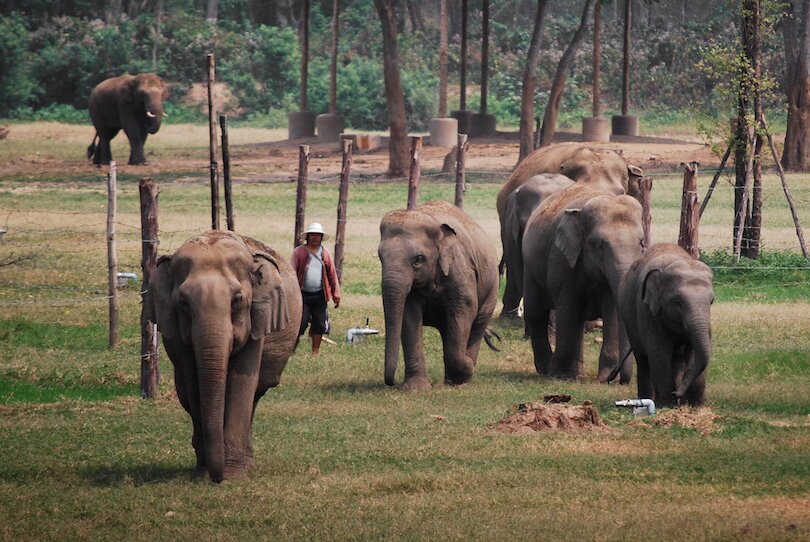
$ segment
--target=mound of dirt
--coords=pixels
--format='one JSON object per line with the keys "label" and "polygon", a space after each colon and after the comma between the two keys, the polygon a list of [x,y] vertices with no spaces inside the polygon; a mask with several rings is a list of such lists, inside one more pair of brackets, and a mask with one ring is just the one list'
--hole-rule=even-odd
{"label": "mound of dirt", "polygon": [[492,426],[492,430],[503,433],[524,434],[545,431],[566,431],[570,432],[585,431],[610,431],[609,427],[605,424],[589,400],[580,405],[571,405],[559,403],[548,403],[537,401],[518,404],[515,408],[516,412]]}
{"label": "mound of dirt", "polygon": [[712,409],[704,407],[700,408],[681,407],[673,409],[667,409],[660,411],[653,418],[639,418],[630,423],[631,426],[642,427],[681,427],[693,429],[703,436],[708,435],[721,429],[715,422],[721,418],[710,410]]}

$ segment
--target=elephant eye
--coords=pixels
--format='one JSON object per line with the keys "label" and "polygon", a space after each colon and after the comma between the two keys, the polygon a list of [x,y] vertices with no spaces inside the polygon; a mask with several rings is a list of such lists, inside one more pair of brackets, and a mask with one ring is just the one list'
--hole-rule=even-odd
{"label": "elephant eye", "polygon": [[244,300],[242,293],[237,293],[233,296],[232,300],[231,305],[232,303],[232,308],[237,308],[241,306]]}
{"label": "elephant eye", "polygon": [[423,254],[419,254],[415,256],[414,256],[412,261],[413,265],[417,266],[422,264],[426,262],[426,258]]}

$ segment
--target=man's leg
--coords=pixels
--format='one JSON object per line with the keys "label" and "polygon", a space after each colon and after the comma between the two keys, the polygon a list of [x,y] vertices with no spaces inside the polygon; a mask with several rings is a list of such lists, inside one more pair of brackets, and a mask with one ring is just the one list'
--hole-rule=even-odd
{"label": "man's leg", "polygon": [[311,335],[312,341],[312,351],[313,355],[318,355],[319,353],[320,346],[322,341],[322,335],[318,334],[319,335],[313,334]]}

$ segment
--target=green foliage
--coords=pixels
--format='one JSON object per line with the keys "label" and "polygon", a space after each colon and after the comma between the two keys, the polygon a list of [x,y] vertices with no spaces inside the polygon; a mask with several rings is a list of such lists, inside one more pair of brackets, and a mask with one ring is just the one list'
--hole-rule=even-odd
{"label": "green foliage", "polygon": [[35,86],[31,71],[28,57],[29,35],[22,16],[16,13],[8,17],[0,17],[0,115],[4,115],[14,108],[27,104],[31,99]]}
{"label": "green foliage", "polygon": [[21,121],[49,121],[73,124],[87,124],[90,119],[87,109],[78,109],[70,105],[57,103],[51,103],[41,108],[35,109],[29,106],[21,106],[8,113],[9,118]]}

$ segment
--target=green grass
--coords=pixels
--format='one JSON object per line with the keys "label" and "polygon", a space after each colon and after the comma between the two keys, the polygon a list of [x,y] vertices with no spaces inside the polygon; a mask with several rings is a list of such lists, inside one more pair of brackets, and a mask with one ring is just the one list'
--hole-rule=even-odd
{"label": "green grass", "polygon": [[[535,375],[530,346],[519,327],[493,322],[503,338],[502,353],[482,350],[472,383],[457,388],[442,385],[441,342],[435,330],[425,329],[425,351],[433,389],[419,394],[388,388],[382,383],[383,338],[370,337],[356,347],[345,344],[345,330],[369,320],[372,327],[384,327],[379,291],[378,228],[383,212],[404,204],[405,185],[358,182],[351,185],[343,304],[331,313],[336,346],[326,345],[317,359],[303,345],[291,358],[280,385],[260,401],[254,425],[255,466],[247,478],[214,485],[194,477],[190,421],[174,395],[171,365],[162,351],[159,396],[153,401],[140,400],[139,282],[121,291],[121,343],[117,349],[107,349],[106,253],[104,234],[106,194],[99,180],[43,181],[0,180],[0,207],[8,233],[0,248],[0,259],[29,252],[33,259],[0,271],[0,540],[187,540],[347,540],[414,539],[481,540],[524,539],[633,540],[637,539],[762,540],[810,539],[810,355],[808,271],[797,251],[791,222],[774,179],[768,178],[763,261],[734,261],[728,253],[730,192],[718,189],[700,228],[704,259],[715,269],[716,301],[712,313],[714,353],[708,372],[707,405],[716,416],[716,431],[705,434],[686,427],[644,427],[612,402],[634,396],[636,387],[595,384],[598,332],[586,335],[586,378],[580,382],[553,381]],[[547,393],[570,393],[576,402],[591,400],[612,430],[606,433],[549,433],[518,437],[489,431],[517,403],[538,399]],[[294,185],[253,183],[234,186],[238,231],[264,241],[284,253],[292,248]],[[160,254],[170,253],[188,237],[209,227],[208,187],[202,183],[173,181],[184,173],[167,171],[160,175]],[[120,270],[140,272],[139,214],[136,178],[123,177],[120,185],[118,243]],[[663,175],[655,180],[653,219],[655,241],[672,241],[676,234],[680,179]],[[464,208],[499,242],[493,202],[499,186],[492,178],[472,178]],[[315,183],[309,188],[307,216],[334,232],[337,186]],[[452,199],[452,184],[430,181],[421,188],[421,199]],[[801,214],[810,202],[810,177],[791,178]]]}

